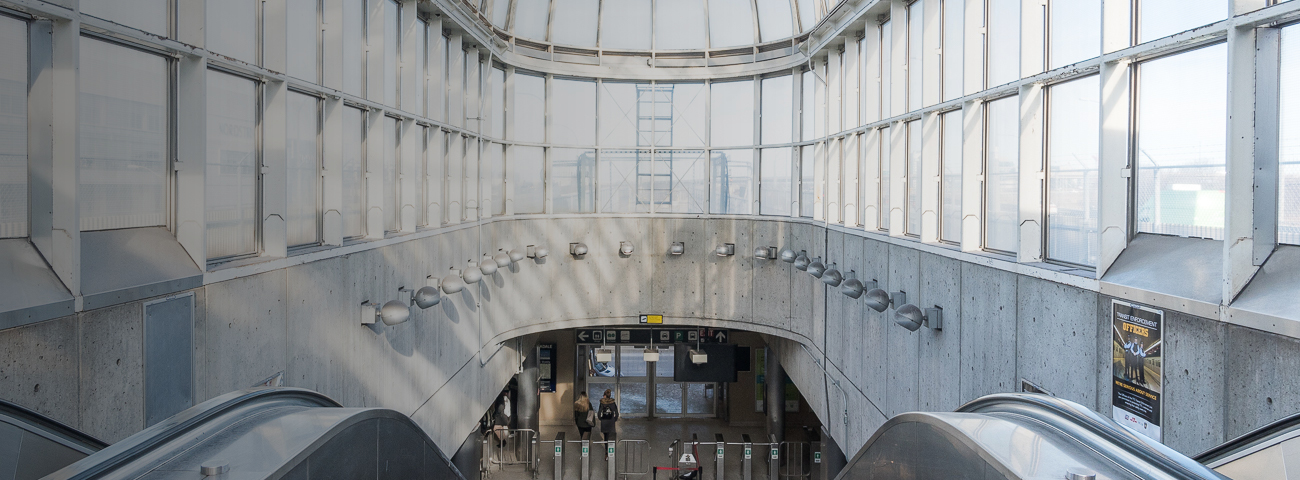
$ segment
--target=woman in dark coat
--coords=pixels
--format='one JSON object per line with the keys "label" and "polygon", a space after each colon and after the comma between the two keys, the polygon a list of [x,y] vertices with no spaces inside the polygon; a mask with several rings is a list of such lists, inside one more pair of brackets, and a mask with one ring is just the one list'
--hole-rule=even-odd
{"label": "woman in dark coat", "polygon": [[616,440],[616,423],[620,415],[617,405],[612,397],[612,390],[606,389],[600,401],[600,405],[598,415],[600,423],[600,429],[605,441],[612,441]]}

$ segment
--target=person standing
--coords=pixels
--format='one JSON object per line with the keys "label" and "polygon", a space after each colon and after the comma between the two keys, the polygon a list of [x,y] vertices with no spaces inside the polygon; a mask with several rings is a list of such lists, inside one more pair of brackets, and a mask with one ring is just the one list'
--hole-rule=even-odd
{"label": "person standing", "polygon": [[574,402],[574,421],[580,433],[580,440],[588,440],[595,423],[596,417],[594,409],[592,408],[588,394],[584,391],[579,393],[578,399]]}
{"label": "person standing", "polygon": [[602,434],[605,441],[612,441],[616,440],[616,423],[620,416],[620,413],[617,405],[612,397],[612,390],[606,389],[600,401],[599,413],[600,425]]}

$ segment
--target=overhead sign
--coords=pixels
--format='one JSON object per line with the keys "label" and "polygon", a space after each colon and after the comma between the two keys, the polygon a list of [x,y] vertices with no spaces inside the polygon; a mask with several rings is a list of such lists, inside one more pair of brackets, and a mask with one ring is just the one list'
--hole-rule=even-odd
{"label": "overhead sign", "polygon": [[663,324],[663,315],[639,315],[639,322],[643,324]]}
{"label": "overhead sign", "polygon": [[731,338],[729,330],[709,328],[689,329],[663,329],[641,328],[602,329],[591,328],[575,330],[575,338],[578,344],[621,344],[640,345],[685,343],[694,344],[722,344],[729,343]]}
{"label": "overhead sign", "polygon": [[1124,302],[1112,300],[1112,350],[1113,354],[1112,411],[1113,419],[1122,425],[1156,440],[1161,441],[1162,370],[1163,344],[1162,339],[1163,311]]}

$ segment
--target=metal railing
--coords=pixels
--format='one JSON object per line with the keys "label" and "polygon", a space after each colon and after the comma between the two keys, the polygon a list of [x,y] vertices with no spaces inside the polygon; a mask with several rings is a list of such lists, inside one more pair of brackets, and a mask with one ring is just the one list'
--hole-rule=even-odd
{"label": "metal railing", "polygon": [[490,473],[494,468],[498,471],[508,465],[524,465],[526,469],[536,477],[538,460],[538,435],[535,430],[527,429],[511,429],[506,431],[504,440],[498,436],[497,431],[489,432],[484,439],[483,460],[480,465],[484,473]]}

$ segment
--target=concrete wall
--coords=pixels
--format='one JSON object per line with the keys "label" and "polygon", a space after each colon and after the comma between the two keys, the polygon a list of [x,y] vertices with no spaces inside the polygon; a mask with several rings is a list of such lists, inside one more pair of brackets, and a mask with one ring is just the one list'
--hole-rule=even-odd
{"label": "concrete wall", "polygon": [[[887,417],[911,410],[949,410],[988,393],[1018,391],[1021,378],[1102,412],[1109,412],[1108,296],[1019,272],[1004,260],[968,261],[896,240],[786,219],[633,217],[511,218],[410,236],[409,240],[267,271],[245,266],[234,278],[196,288],[195,397],[199,401],[252,384],[283,370],[287,385],[320,390],[348,406],[383,406],[411,415],[447,453],[458,449],[492,399],[518,368],[515,337],[576,326],[635,324],[640,313],[662,313],[666,323],[724,327],[766,334],[814,412],[847,453],[855,452]],[[142,303],[132,302],[0,332],[0,397],[28,406],[111,442],[143,429]],[[1165,443],[1190,454],[1300,409],[1300,394],[1290,374],[1300,367],[1300,341],[1169,311],[1167,330]],[[945,329],[907,332],[879,314],[781,262],[753,259],[750,252],[759,245],[803,249],[888,290],[905,290],[911,303],[944,307]],[[547,245],[553,253],[543,261],[522,261],[394,327],[359,325],[358,304],[399,299],[398,287],[422,285],[427,275],[439,276],[484,254],[529,244]],[[555,417],[567,413],[573,392],[544,395],[542,409]],[[577,260],[566,253],[569,241],[587,242],[591,253]],[[711,250],[720,242],[736,243],[736,257],[717,257]],[[637,249],[628,259],[617,256],[621,240],[632,241]],[[686,255],[665,254],[673,241],[687,242]],[[560,365],[559,375],[572,375],[572,366]]]}

